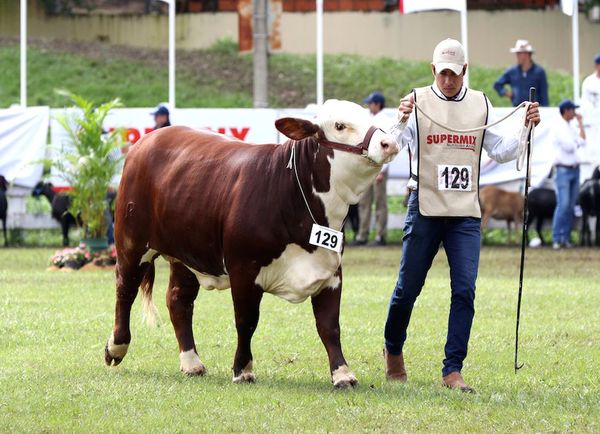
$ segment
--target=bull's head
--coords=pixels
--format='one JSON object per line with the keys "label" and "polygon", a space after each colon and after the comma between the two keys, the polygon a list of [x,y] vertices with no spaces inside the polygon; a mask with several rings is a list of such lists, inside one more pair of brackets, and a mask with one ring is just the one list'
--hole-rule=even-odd
{"label": "bull's head", "polygon": [[323,105],[314,122],[293,118],[285,118],[275,121],[278,130],[293,140],[301,140],[313,136],[320,144],[334,149],[334,157],[331,161],[331,169],[329,183],[331,187],[327,192],[318,192],[326,206],[328,221],[332,227],[340,227],[347,213],[347,205],[358,203],[361,195],[374,180],[384,163],[390,162],[400,150],[392,136],[373,126],[373,120],[366,110],[355,103],[337,100],[328,100]]}
{"label": "bull's head", "polygon": [[395,140],[383,130],[373,127],[372,119],[366,110],[358,105],[349,101],[333,100],[327,100],[323,105],[314,123],[308,120],[293,118],[283,118],[276,121],[276,128],[288,137],[294,140],[300,140],[314,136],[324,145],[343,151],[360,155],[367,158],[371,163],[380,166],[392,160],[399,150]]}

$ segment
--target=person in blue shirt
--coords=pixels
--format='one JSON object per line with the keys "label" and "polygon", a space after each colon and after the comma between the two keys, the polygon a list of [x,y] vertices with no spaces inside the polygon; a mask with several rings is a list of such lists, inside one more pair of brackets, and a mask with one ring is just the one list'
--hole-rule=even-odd
{"label": "person in blue shirt", "polygon": [[[494,84],[494,88],[499,95],[510,98],[513,106],[517,106],[522,102],[528,100],[530,87],[536,88],[536,98],[541,106],[548,106],[548,87],[545,70],[531,59],[534,50],[531,44],[526,40],[517,40],[515,46],[509,50],[516,54],[517,64],[508,68]],[[508,84],[510,88],[506,88]]]}

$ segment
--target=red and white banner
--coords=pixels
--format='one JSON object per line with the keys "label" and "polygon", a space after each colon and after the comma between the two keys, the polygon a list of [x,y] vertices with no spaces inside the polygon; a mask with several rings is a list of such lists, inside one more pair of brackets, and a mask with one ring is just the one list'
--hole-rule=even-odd
{"label": "red and white banner", "polygon": [[[55,119],[64,109],[37,108],[0,110],[0,172],[10,180],[31,188],[41,177],[41,164],[31,164],[45,155],[49,112],[52,116],[51,125],[51,141],[54,148],[68,143],[68,136]],[[277,118],[288,116],[312,118],[316,112],[311,109],[177,109],[171,115],[172,124],[189,126],[195,128],[205,128],[253,143],[279,143],[287,139],[276,131],[273,123]],[[535,145],[532,168],[532,186],[539,184],[550,171],[554,154],[550,131],[552,124],[560,120],[558,108],[541,108],[542,121],[535,131]],[[131,109],[114,109],[106,119],[105,129],[123,127],[128,140],[133,143],[153,128],[152,108],[135,108]],[[522,179],[525,173],[516,171],[514,162],[499,164],[488,158],[484,151],[481,164],[481,184],[500,184]],[[594,116],[586,113],[584,120],[588,134],[587,147],[582,150],[582,180],[588,177],[593,168],[600,163],[600,125],[593,121]],[[407,179],[409,175],[408,153],[404,149],[389,166],[391,178]],[[513,135],[518,133],[521,116],[515,115],[498,126],[502,134]],[[397,109],[387,109],[383,112],[392,126],[397,118]],[[52,181],[57,187],[65,184],[59,174],[53,173]],[[495,113],[498,118],[507,113],[512,108],[496,108]]]}
{"label": "red and white banner", "polygon": [[399,12],[402,14],[406,14],[424,11],[439,10],[443,9],[447,10],[464,11],[467,9],[466,0],[399,0]]}

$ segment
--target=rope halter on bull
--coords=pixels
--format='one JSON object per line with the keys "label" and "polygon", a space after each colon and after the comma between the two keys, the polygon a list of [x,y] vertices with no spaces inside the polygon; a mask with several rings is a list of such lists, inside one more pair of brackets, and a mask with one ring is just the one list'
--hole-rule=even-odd
{"label": "rope halter on bull", "polygon": [[[359,155],[368,159],[371,160],[368,156],[368,149],[371,138],[380,128],[371,125],[361,143],[355,145],[351,145],[329,141],[320,132],[318,138],[316,139],[319,144],[330,148]],[[291,154],[286,168],[295,170],[294,171],[297,183],[308,211],[313,221],[313,223],[318,224],[312,212],[305,194],[302,187],[297,170],[296,158],[295,153],[296,143],[294,142],[291,147]],[[346,220],[343,220],[340,230],[341,232]]]}
{"label": "rope halter on bull", "polygon": [[530,120],[526,125],[527,113],[529,106],[535,101],[535,88],[531,87],[529,95],[529,101],[525,101],[518,105],[508,114],[493,123],[483,126],[467,129],[456,129],[443,124],[437,121],[430,116],[414,101],[415,107],[428,119],[437,126],[452,132],[461,133],[467,133],[479,131],[492,127],[502,122],[517,112],[520,108],[525,107],[526,109],[519,136],[517,160],[516,165],[517,170],[521,171],[523,167],[523,163],[526,161],[523,220],[520,263],[519,286],[516,319],[514,365],[515,373],[525,365],[518,363],[519,329],[523,283],[526,233],[528,228],[528,192],[530,183],[531,165],[531,157],[534,140],[534,123]]}

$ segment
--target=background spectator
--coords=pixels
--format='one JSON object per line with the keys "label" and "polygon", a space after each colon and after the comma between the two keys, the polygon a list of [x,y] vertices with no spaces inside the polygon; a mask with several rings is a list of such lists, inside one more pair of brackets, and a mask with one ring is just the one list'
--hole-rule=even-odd
{"label": "background spectator", "polygon": [[[534,50],[531,44],[526,40],[517,40],[514,47],[509,50],[516,54],[517,64],[508,68],[494,84],[494,88],[500,96],[505,96],[511,99],[512,105],[516,106],[522,102],[528,100],[530,87],[536,88],[536,100],[543,106],[548,106],[548,88],[546,76],[544,69],[540,66],[533,62],[532,57]],[[506,89],[507,84],[510,88]]]}
{"label": "background spectator", "polygon": [[154,130],[169,126],[171,126],[170,119],[170,114],[168,108],[164,105],[159,105],[155,111],[151,113],[154,117],[155,123]]}
{"label": "background spectator", "polygon": [[[552,228],[553,236],[553,248],[571,247],[570,238],[573,221],[573,215],[580,184],[579,157],[576,150],[585,145],[585,132],[583,127],[582,116],[574,110],[579,107],[566,98],[559,105],[562,121],[557,122],[553,129],[552,134],[556,153],[555,160],[556,171],[555,176],[557,199]],[[576,117],[578,124],[578,132],[571,126],[570,121]]]}
{"label": "background spectator", "polygon": [[597,54],[594,59],[595,67],[595,71],[583,80],[582,87],[581,105],[584,110],[600,108],[600,54]]}
{"label": "background spectator", "polygon": [[[374,182],[363,194],[359,203],[359,230],[354,243],[356,245],[363,245],[367,243],[369,237],[373,200],[375,203],[376,225],[377,234],[375,241],[375,245],[386,245],[387,223],[388,212],[387,201],[387,192],[388,166],[386,163],[376,178]],[[380,92],[372,92],[364,101],[367,105],[371,114],[374,119],[373,125],[387,129],[387,119],[382,111],[385,106],[385,98]]]}

